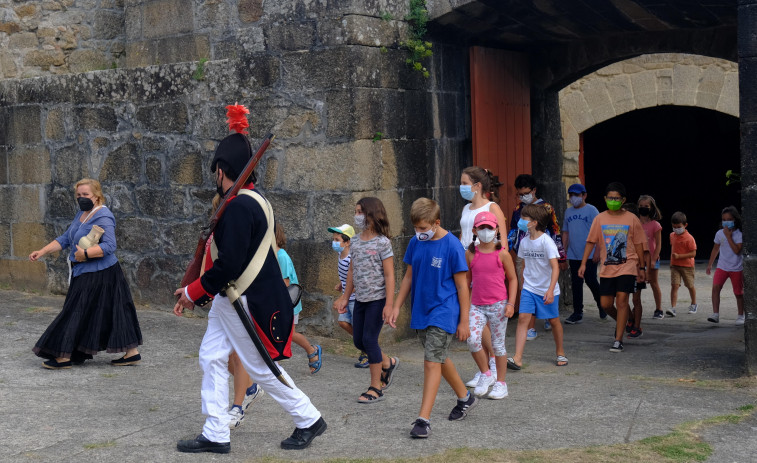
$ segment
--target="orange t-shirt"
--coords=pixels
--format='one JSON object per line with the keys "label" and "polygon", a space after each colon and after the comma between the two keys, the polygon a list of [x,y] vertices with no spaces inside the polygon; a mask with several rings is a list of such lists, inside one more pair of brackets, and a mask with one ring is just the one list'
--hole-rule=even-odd
{"label": "orange t-shirt", "polygon": [[611,215],[606,211],[599,214],[592,223],[586,243],[595,243],[600,252],[600,257],[602,265],[600,272],[600,277],[611,278],[623,275],[637,276],[640,256],[636,252],[635,244],[644,248],[647,242],[647,237],[638,218],[630,212],[625,212],[620,215]]}
{"label": "orange t-shirt", "polygon": [[680,235],[673,233],[670,234],[671,250],[671,266],[692,267],[695,265],[694,258],[674,259],[672,257],[672,253],[681,254],[686,254],[696,250],[697,248],[695,240],[691,234],[686,231]]}

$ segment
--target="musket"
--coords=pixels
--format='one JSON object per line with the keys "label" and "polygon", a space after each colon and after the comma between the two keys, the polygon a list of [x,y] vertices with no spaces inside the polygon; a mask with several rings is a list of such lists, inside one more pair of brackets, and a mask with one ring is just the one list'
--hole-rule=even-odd
{"label": "musket", "polygon": [[[199,278],[206,243],[224,212],[228,204],[228,200],[237,194],[244,185],[275,136],[269,132],[265,137],[263,142],[255,154],[248,162],[240,175],[224,197],[211,218],[208,226],[201,230],[197,247],[192,260],[189,264],[181,283],[182,288]],[[228,286],[223,290],[232,303],[241,321],[257,350],[268,367],[278,380],[288,387],[292,388],[272,358],[263,344],[251,321],[250,316],[245,309],[234,286]]]}

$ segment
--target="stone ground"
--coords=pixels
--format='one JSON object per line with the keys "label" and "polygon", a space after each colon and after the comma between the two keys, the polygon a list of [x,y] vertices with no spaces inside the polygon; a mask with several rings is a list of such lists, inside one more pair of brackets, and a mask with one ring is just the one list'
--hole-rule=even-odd
{"label": "stone ground", "polygon": [[[698,269],[700,313],[656,320],[645,316],[643,337],[627,341],[625,353],[609,353],[612,323],[600,320],[595,307],[588,307],[584,324],[564,327],[568,367],[555,367],[553,340],[541,330],[537,339],[527,344],[524,370],[506,374],[511,396],[501,401],[483,400],[463,422],[448,422],[446,417],[455,402],[448,386],[442,385],[432,417],[432,435],[428,440],[414,441],[407,436],[419,407],[422,382],[422,351],[415,339],[384,347],[402,360],[395,381],[382,403],[361,406],[354,401],[368,385],[368,371],[355,369],[352,349],[340,340],[313,338],[325,348],[324,368],[317,375],[309,376],[303,351],[296,347],[294,358],[281,363],[322,412],[330,428],[305,451],[282,451],[279,442],[293,431],[291,421],[268,396],[257,402],[242,427],[232,432],[232,454],[223,456],[178,454],[175,441],[198,434],[204,421],[199,404],[201,375],[196,358],[206,321],[199,318],[178,318],[164,310],[139,310],[145,342],[140,366],[113,368],[108,362],[117,355],[103,353],[81,367],[60,371],[46,371],[30,349],[63,304],[63,297],[41,296],[7,290],[0,292],[0,414],[0,461],[153,462],[219,461],[249,461],[264,457],[305,460],[333,458],[411,457],[433,454],[447,448],[550,449],[631,442],[650,436],[665,434],[684,422],[734,413],[742,406],[757,403],[755,383],[744,378],[744,329],[734,326],[735,306],[731,288],[724,290],[722,319],[718,326],[707,322],[711,279]],[[757,456],[757,417],[753,415],[741,423],[707,427],[700,435],[714,446],[711,462],[750,462]],[[474,366],[464,344],[455,343],[452,357],[466,381],[474,374]],[[667,271],[661,271],[663,293],[667,293]],[[514,323],[507,329],[512,347]],[[651,306],[651,294],[646,290],[644,300]]]}

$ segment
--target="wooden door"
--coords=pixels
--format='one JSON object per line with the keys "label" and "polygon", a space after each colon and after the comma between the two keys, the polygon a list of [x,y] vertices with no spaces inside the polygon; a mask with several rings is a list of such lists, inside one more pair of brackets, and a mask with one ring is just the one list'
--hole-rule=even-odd
{"label": "wooden door", "polygon": [[503,50],[480,47],[470,47],[472,133],[473,164],[491,170],[503,184],[499,191],[500,204],[507,218],[516,204],[515,195],[514,180],[517,175],[532,172],[531,164],[530,99],[529,68],[527,57],[522,54]]}

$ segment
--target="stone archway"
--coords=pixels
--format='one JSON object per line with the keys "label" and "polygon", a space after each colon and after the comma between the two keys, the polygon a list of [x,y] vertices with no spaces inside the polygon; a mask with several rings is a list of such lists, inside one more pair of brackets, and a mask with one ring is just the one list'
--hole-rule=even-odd
{"label": "stone archway", "polygon": [[737,117],[739,111],[738,64],[731,61],[697,55],[672,53],[661,53],[644,55],[611,64],[581,78],[559,91],[559,100],[563,146],[563,181],[568,185],[579,181],[580,158],[580,147],[579,134],[596,125],[611,118],[634,110],[666,105],[691,106],[714,110]]}

